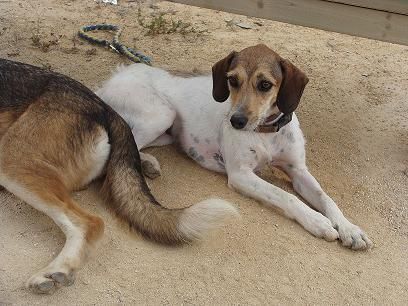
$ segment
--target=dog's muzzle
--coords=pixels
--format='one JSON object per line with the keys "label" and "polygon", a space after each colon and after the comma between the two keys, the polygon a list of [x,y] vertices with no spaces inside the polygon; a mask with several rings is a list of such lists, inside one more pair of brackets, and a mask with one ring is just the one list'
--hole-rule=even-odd
{"label": "dog's muzzle", "polygon": [[271,133],[278,132],[280,129],[291,121],[293,113],[291,113],[285,114],[280,112],[276,114],[274,114],[266,118],[262,124],[258,125],[258,126],[255,130],[256,132],[265,133]]}

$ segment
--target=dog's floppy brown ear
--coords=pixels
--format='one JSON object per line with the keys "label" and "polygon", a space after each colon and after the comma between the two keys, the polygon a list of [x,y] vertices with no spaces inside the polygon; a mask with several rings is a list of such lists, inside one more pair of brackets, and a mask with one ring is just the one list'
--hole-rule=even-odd
{"label": "dog's floppy brown ear", "polygon": [[280,111],[286,114],[292,113],[297,107],[299,103],[305,87],[309,80],[306,75],[289,61],[285,59],[281,59],[280,63],[282,71],[283,77],[282,81],[277,98],[277,105]]}
{"label": "dog's floppy brown ear", "polygon": [[212,68],[213,88],[213,98],[218,102],[223,102],[227,100],[230,94],[228,84],[227,75],[226,75],[230,67],[231,63],[233,59],[237,53],[233,50],[228,56],[214,64]]}

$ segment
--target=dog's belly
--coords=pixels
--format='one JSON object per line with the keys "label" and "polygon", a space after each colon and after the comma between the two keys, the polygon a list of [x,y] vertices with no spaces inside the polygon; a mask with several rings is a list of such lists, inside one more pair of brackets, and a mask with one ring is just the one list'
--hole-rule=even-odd
{"label": "dog's belly", "polygon": [[216,138],[209,135],[206,137],[201,136],[197,136],[192,133],[184,133],[179,137],[179,141],[182,148],[187,154],[191,158],[203,167],[213,171],[226,173],[225,172],[224,160],[221,153],[220,147]]}

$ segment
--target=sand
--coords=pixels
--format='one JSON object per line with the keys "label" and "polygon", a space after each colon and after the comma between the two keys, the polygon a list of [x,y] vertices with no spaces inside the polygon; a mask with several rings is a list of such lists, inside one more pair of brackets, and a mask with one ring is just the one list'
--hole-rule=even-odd
{"label": "sand", "polygon": [[[152,56],[155,66],[176,70],[209,72],[213,63],[232,51],[263,42],[304,70],[310,79],[297,113],[307,140],[307,162],[311,171],[351,221],[362,227],[374,242],[374,248],[367,252],[354,252],[344,248],[337,242],[329,243],[313,237],[294,222],[254,201],[228,189],[226,177],[203,169],[181,154],[172,146],[149,149],[161,163],[163,175],[149,183],[156,197],[168,207],[183,207],[210,197],[221,197],[234,203],[241,211],[241,218],[230,222],[200,243],[178,248],[165,247],[145,240],[122,227],[107,211],[94,188],[76,193],[75,198],[87,209],[102,216],[106,224],[105,235],[92,257],[79,272],[74,286],[60,289],[53,295],[35,295],[24,287],[25,280],[50,261],[63,246],[64,236],[50,219],[5,191],[0,192],[0,304],[26,305],[135,304],[139,305],[176,304],[190,305],[221,304],[281,305],[286,304],[338,304],[403,305],[408,303],[408,182],[408,47],[280,23],[163,2],[153,3],[119,0],[119,6],[102,5],[92,1],[34,0],[30,1],[0,1],[0,56],[49,68],[68,75],[95,89],[121,63],[129,64],[128,60],[109,50],[94,46],[74,38],[79,26],[99,22],[107,22],[126,25],[122,38],[124,42]],[[168,18],[193,23],[194,31],[146,36],[147,29],[138,24],[138,6],[147,22],[161,12]],[[265,179],[293,193],[289,182],[276,176],[274,169],[265,169],[262,174]],[[240,21],[250,25],[253,29],[242,29],[233,24]]]}

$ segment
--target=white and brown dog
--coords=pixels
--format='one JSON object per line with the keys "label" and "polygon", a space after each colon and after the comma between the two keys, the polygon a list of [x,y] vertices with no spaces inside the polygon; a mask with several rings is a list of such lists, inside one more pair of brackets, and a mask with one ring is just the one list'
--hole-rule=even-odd
{"label": "white and brown dog", "polygon": [[[187,78],[179,77],[160,69],[142,65],[132,65],[121,69],[97,91],[98,95],[118,112],[130,125],[139,148],[169,144],[176,141],[189,156],[202,166],[210,170],[227,173],[229,186],[242,193],[266,204],[281,209],[287,217],[294,219],[313,235],[332,241],[339,238],[344,246],[357,250],[370,248],[372,243],[364,232],[357,226],[348,221],[332,199],[324,192],[318,182],[309,172],[305,163],[305,141],[296,116],[293,112],[297,107],[308,79],[302,71],[264,45],[257,45],[238,52],[233,52],[213,66],[212,76],[203,76]],[[255,172],[265,165],[272,165],[285,171],[292,179],[294,188],[316,211],[311,208],[295,196],[261,179]],[[142,153],[142,159],[156,165],[156,172],[160,170],[154,156]],[[158,174],[152,169],[151,176]]]}

